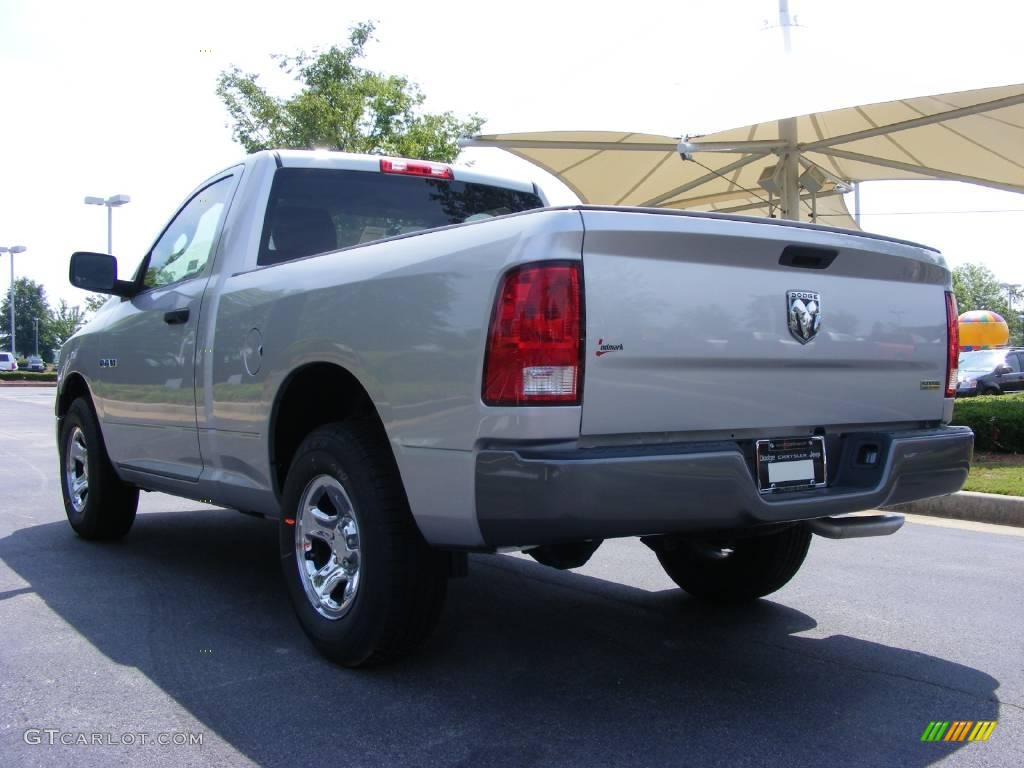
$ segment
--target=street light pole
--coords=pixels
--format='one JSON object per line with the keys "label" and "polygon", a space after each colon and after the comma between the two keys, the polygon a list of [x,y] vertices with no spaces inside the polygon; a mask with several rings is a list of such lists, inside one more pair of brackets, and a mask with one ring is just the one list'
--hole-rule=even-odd
{"label": "street light pole", "polygon": [[112,256],[112,211],[113,207],[119,207],[130,202],[131,196],[120,194],[106,198],[91,196],[85,196],[84,203],[92,205],[101,205],[106,206],[107,210],[108,232],[108,253]]}
{"label": "street light pole", "polygon": [[17,245],[9,247],[0,247],[0,253],[6,252],[10,254],[10,285],[9,296],[10,318],[10,343],[12,355],[17,357],[15,345],[15,296],[14,273],[14,254],[26,251],[26,246]]}
{"label": "street light pole", "polygon": [[39,317],[34,318],[35,334],[35,354],[38,358],[39,355],[38,340],[38,329]]}

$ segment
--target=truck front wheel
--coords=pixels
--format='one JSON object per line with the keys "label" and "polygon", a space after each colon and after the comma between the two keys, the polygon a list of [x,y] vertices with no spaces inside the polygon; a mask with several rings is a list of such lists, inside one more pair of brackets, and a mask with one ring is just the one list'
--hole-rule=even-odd
{"label": "truck front wheel", "polygon": [[695,597],[718,602],[742,602],[762,597],[778,590],[792,578],[802,565],[809,547],[811,532],[806,525],[797,524],[776,532],[739,538],[705,539],[681,538],[647,542],[654,550],[666,573],[678,586]]}
{"label": "truck front wheel", "polygon": [[108,457],[98,421],[88,400],[79,398],[74,400],[62,421],[59,440],[60,474],[63,499],[69,523],[80,537],[90,540],[103,540],[120,538],[127,534],[135,520],[139,491],[118,478]]}
{"label": "truck front wheel", "polygon": [[361,420],[327,425],[312,432],[298,448],[285,482],[280,527],[280,551],[285,581],[300,624],[315,646],[328,658],[350,667],[386,662],[407,654],[426,639],[439,617],[446,593],[449,561],[447,554],[430,548],[416,527],[388,443],[375,424]]}

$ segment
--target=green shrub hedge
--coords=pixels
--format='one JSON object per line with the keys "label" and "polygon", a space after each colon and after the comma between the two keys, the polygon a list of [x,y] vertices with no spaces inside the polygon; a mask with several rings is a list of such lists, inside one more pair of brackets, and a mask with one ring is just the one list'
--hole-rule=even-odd
{"label": "green shrub hedge", "polygon": [[38,372],[24,371],[20,370],[15,372],[0,372],[0,381],[31,381],[52,382],[56,381],[56,371]]}
{"label": "green shrub hedge", "polygon": [[963,398],[957,399],[951,424],[971,427],[975,434],[975,449],[979,451],[1013,453],[1024,453],[1024,392],[1004,395]]}

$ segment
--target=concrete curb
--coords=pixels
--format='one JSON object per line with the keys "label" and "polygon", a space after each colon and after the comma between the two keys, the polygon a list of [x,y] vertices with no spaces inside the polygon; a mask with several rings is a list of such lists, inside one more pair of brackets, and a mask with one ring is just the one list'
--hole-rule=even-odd
{"label": "concrete curb", "polygon": [[5,387],[19,388],[24,387],[56,387],[56,382],[43,382],[35,381],[13,380],[7,381],[0,381],[0,391]]}
{"label": "concrete curb", "polygon": [[931,516],[970,521],[1024,527],[1024,497],[962,491],[954,494],[890,507],[888,509],[902,513]]}

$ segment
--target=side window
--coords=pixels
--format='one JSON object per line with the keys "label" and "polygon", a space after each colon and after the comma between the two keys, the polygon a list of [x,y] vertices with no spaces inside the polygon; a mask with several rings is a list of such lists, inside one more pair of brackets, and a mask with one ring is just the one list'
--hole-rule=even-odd
{"label": "side window", "polygon": [[1006,364],[1010,367],[1012,371],[1017,372],[1021,372],[1020,356],[1019,354],[1011,353],[1006,356]]}
{"label": "side window", "polygon": [[152,249],[143,279],[145,288],[163,287],[202,274],[212,255],[214,242],[223,216],[227,196],[231,188],[231,177],[226,177],[206,187],[195,195],[178,214],[168,227]]}

